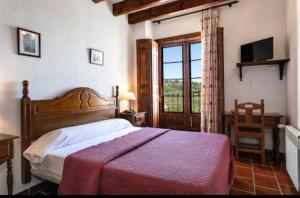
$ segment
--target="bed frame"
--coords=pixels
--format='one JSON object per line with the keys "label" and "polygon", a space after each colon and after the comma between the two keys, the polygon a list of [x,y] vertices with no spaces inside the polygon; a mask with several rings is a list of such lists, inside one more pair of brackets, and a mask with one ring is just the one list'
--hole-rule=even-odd
{"label": "bed frame", "polygon": [[31,145],[32,141],[36,140],[48,132],[54,130],[61,128],[89,123],[119,117],[119,86],[116,87],[116,95],[112,98],[106,98],[99,95],[95,90],[88,88],[80,88],[74,89],[61,96],[51,100],[31,100],[29,96],[28,81],[23,81],[23,96],[21,100],[21,141],[22,163],[22,180],[23,184],[31,182],[31,169],[29,161],[23,157],[23,152]]}

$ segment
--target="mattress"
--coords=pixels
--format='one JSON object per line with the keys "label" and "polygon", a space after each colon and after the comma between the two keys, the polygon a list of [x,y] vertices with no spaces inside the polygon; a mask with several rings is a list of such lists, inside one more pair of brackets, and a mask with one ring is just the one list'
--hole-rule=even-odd
{"label": "mattress", "polygon": [[75,144],[58,149],[49,153],[42,164],[31,164],[31,171],[33,175],[39,178],[53,182],[59,184],[61,180],[65,158],[72,154],[89,147],[97,145],[106,142],[108,142],[115,139],[129,134],[136,131],[140,130],[142,128],[134,127],[130,127],[125,129],[111,133],[108,135],[80,143]]}

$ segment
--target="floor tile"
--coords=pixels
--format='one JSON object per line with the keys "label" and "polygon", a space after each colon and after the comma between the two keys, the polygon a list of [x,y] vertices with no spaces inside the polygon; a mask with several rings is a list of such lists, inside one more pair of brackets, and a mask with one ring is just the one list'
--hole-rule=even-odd
{"label": "floor tile", "polygon": [[236,176],[234,181],[234,185],[232,186],[234,189],[250,192],[254,193],[254,190],[253,179],[250,179]]}
{"label": "floor tile", "polygon": [[256,186],[256,195],[281,195],[281,192],[279,190],[275,190],[267,188]]}
{"label": "floor tile", "polygon": [[29,194],[28,190],[28,189],[21,192],[15,194],[15,195],[20,196],[30,195]]}
{"label": "floor tile", "polygon": [[292,181],[287,173],[281,173],[277,172],[275,173],[279,184],[288,185],[293,186],[293,182]]}
{"label": "floor tile", "polygon": [[284,185],[280,185],[282,191],[284,195],[300,195],[300,192],[297,192],[295,188],[296,187]]}
{"label": "floor tile", "polygon": [[235,170],[235,175],[237,176],[249,178],[253,178],[252,169],[243,167],[237,167],[236,165]]}
{"label": "floor tile", "polygon": [[36,192],[43,191],[45,189],[49,188],[50,184],[49,182],[45,181],[35,186],[30,188],[29,191],[30,195],[33,194],[38,193]]}
{"label": "floor tile", "polygon": [[239,152],[239,158],[242,159],[246,159],[250,160],[252,156],[252,154],[250,153]]}
{"label": "floor tile", "polygon": [[271,188],[272,189],[279,190],[279,186],[278,185],[275,177],[272,177],[260,175],[255,175],[255,185],[263,187]]}
{"label": "floor tile", "polygon": [[244,167],[248,168],[252,168],[251,160],[241,159],[237,160],[239,161],[236,160],[235,162],[235,166]]}
{"label": "floor tile", "polygon": [[230,189],[230,195],[254,195],[252,193],[248,192],[241,191],[236,189]]}
{"label": "floor tile", "polygon": [[264,164],[261,163],[261,158],[256,156],[254,156],[252,160],[253,160],[253,164],[263,166],[271,167],[271,162],[267,157]]}
{"label": "floor tile", "polygon": [[273,176],[275,176],[273,171],[272,167],[268,167],[264,166],[255,165],[253,166],[254,174],[262,175],[271,176],[275,177]]}
{"label": "floor tile", "polygon": [[275,172],[283,173],[287,173],[286,166],[282,165],[273,165],[273,168]]}

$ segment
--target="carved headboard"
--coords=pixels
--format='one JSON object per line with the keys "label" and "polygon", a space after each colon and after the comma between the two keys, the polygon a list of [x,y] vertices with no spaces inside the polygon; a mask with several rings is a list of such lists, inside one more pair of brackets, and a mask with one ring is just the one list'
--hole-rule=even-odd
{"label": "carved headboard", "polygon": [[[61,96],[51,100],[31,100],[29,96],[28,81],[23,81],[23,96],[21,100],[21,148],[22,154],[31,145],[32,141],[37,139],[48,132],[56,129],[99,121],[118,117],[119,111],[119,86],[116,87],[116,95],[112,98],[106,98],[102,97],[94,90],[87,88],[80,88],[74,89]],[[30,162],[22,156],[22,182],[27,183],[31,181],[31,177]]]}

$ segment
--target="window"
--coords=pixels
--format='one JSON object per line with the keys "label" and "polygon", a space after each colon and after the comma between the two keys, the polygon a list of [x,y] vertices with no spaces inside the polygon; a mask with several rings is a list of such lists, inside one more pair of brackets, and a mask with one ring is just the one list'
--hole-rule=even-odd
{"label": "window", "polygon": [[183,46],[181,45],[182,46],[167,47],[163,48],[163,88],[164,92],[163,96],[164,104],[164,112],[182,112],[184,111],[184,107],[183,103],[184,99],[184,90],[183,67]]}
{"label": "window", "polygon": [[200,113],[201,111],[201,90],[202,70],[202,44],[200,43],[192,43],[194,44],[190,44],[190,72],[191,70],[190,79],[191,89],[190,87],[191,94],[190,92],[191,98],[191,112],[194,113]]}
{"label": "window", "polygon": [[[162,56],[161,60],[162,64],[162,82],[163,94],[162,98],[163,112],[170,113],[184,113],[185,109],[189,110],[189,113],[195,113],[199,114],[201,109],[201,98],[202,60],[202,44],[199,42],[190,42],[188,43],[182,43],[174,44],[170,46],[164,46],[161,48],[162,52],[161,54]],[[184,100],[189,100],[191,101],[187,102]],[[189,107],[185,107],[188,103]]]}

